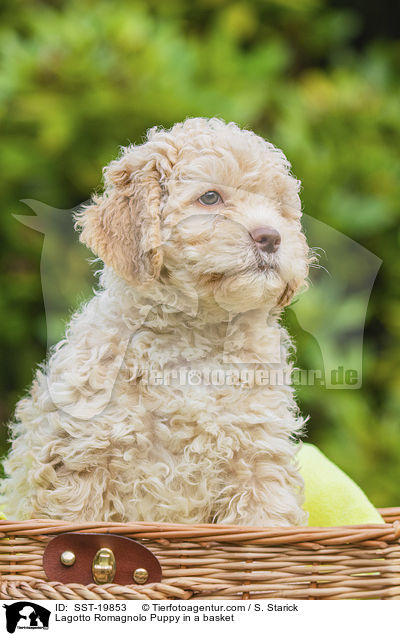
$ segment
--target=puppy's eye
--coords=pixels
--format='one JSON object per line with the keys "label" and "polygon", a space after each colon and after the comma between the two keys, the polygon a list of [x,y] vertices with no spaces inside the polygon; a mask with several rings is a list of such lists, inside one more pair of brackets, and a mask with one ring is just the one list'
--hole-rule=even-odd
{"label": "puppy's eye", "polygon": [[205,193],[197,200],[201,203],[205,205],[214,205],[223,201],[219,193],[215,191],[209,191]]}

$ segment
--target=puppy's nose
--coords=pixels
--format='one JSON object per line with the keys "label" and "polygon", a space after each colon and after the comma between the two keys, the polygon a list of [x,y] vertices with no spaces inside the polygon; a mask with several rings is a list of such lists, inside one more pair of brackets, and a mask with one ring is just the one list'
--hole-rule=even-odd
{"label": "puppy's nose", "polygon": [[281,242],[281,238],[280,234],[277,230],[269,226],[265,226],[254,229],[250,233],[251,236],[256,243],[259,249],[265,252],[270,253],[276,252]]}

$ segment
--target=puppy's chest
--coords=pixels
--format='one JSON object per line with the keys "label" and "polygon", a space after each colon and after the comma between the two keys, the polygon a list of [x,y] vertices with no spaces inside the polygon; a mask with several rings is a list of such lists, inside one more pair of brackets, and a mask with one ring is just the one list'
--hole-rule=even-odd
{"label": "puppy's chest", "polygon": [[155,320],[141,326],[131,338],[131,350],[156,362],[164,358],[166,353],[172,359],[181,358],[187,360],[212,356],[223,349],[229,323],[212,323],[207,325],[191,324],[179,315],[174,315],[167,321]]}
{"label": "puppy's chest", "polygon": [[252,384],[251,368],[255,365],[228,364],[224,361],[223,334],[211,329],[210,334],[184,331],[181,334],[177,331],[157,335],[147,329],[143,329],[132,339],[125,358],[125,381],[120,388],[130,396],[131,404],[138,402],[146,413],[149,421],[163,423],[173,430],[191,429],[194,436],[201,431],[215,432],[215,427],[231,430],[235,423],[241,427],[247,423],[251,426],[260,419],[260,413],[264,416],[270,397],[270,389]]}
{"label": "puppy's chest", "polygon": [[157,386],[179,386],[194,387],[205,386],[204,395],[216,376],[224,367],[223,359],[224,355],[224,331],[216,328],[200,332],[187,329],[180,330],[175,327],[164,333],[155,333],[149,329],[142,329],[133,336],[124,360],[131,378],[135,377],[143,384],[147,383]]}
{"label": "puppy's chest", "polygon": [[218,387],[204,384],[192,385],[187,382],[173,385],[142,384],[138,386],[140,399],[145,411],[147,431],[152,441],[151,456],[156,461],[167,461],[167,456],[181,463],[188,463],[188,467],[202,465],[204,455],[206,463],[215,457],[215,464],[222,464],[230,457],[232,452],[237,452],[241,446],[242,426],[246,427],[246,415],[240,415],[239,397],[234,390],[225,386]]}
{"label": "puppy's chest", "polygon": [[[206,339],[197,348],[184,337],[180,343],[175,337],[168,342],[157,338],[149,332],[142,332],[133,342],[125,357],[125,372],[123,382],[118,383],[118,403],[123,406],[128,428],[135,437],[135,442],[141,455],[158,464],[184,463],[196,470],[205,462],[213,461],[218,470],[225,470],[234,453],[241,452],[248,446],[251,452],[258,444],[258,439],[264,437],[268,430],[269,390],[264,387],[249,385],[240,373],[245,365],[223,363],[223,351],[212,347]],[[246,428],[252,432],[248,436],[245,432]],[[273,420],[279,415],[276,411]]]}
{"label": "puppy's chest", "polygon": [[201,334],[187,332],[155,335],[146,330],[134,337],[125,359],[128,377],[148,404],[152,401],[153,405],[161,403],[166,411],[172,409],[189,411],[193,408],[217,408],[219,404],[226,409],[227,405],[225,401],[230,401],[236,397],[240,388],[243,384],[239,371],[241,365],[229,365],[224,362],[224,339],[214,332]]}

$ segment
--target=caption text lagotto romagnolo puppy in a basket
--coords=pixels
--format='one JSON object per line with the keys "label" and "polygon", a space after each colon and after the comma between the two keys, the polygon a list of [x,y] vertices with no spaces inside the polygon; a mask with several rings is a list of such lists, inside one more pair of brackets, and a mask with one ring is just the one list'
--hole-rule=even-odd
{"label": "caption text lagotto romagnolo puppy in a basket", "polygon": [[[96,295],[72,317],[64,339],[37,373],[29,396],[19,402],[13,427],[13,446],[5,465],[7,477],[3,483],[3,509],[9,518],[48,517],[69,520],[208,522],[273,526],[305,523],[301,480],[296,465],[296,438],[303,426],[288,378],[290,339],[279,321],[282,309],[305,283],[310,255],[300,224],[299,182],[290,174],[290,167],[283,153],[255,134],[219,120],[194,118],[167,130],[151,129],[144,144],[128,147],[104,170],[105,190],[76,216],[82,240],[105,263]],[[285,372],[274,382],[267,378],[271,371]]]}

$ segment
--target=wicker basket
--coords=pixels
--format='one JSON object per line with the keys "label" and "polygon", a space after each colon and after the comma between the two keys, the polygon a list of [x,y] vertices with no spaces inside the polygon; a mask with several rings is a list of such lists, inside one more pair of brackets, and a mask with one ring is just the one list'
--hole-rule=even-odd
{"label": "wicker basket", "polygon": [[[380,510],[386,521],[385,525],[368,525],[322,528],[252,528],[216,525],[180,525],[145,523],[121,524],[117,523],[69,524],[61,521],[33,520],[23,522],[1,521],[0,582],[0,599],[69,599],[73,600],[118,599],[250,599],[273,598],[308,599],[400,599],[400,507]],[[47,580],[43,570],[42,559],[44,548],[51,538],[61,533],[74,531],[113,533],[133,538],[147,546],[159,558],[164,576],[161,583],[139,586],[64,584]]]}

